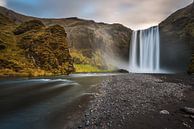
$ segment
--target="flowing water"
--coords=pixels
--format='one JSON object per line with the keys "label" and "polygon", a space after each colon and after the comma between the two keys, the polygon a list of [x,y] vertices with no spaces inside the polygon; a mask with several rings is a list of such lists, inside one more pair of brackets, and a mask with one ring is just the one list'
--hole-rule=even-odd
{"label": "flowing water", "polygon": [[133,31],[130,49],[129,64],[129,70],[130,72],[139,73],[159,73],[160,71],[160,41],[159,32],[159,28],[157,25],[156,27],[152,27],[148,29],[144,30]]}
{"label": "flowing water", "polygon": [[96,84],[101,82],[106,76],[110,76],[112,74],[74,74],[69,76],[63,76],[48,78],[29,78],[7,79],[1,79],[0,82],[0,129],[62,129],[66,128],[71,121],[75,119],[75,114],[79,115],[81,111],[80,110],[84,107],[84,103],[88,103],[87,102],[94,92],[93,90]]}

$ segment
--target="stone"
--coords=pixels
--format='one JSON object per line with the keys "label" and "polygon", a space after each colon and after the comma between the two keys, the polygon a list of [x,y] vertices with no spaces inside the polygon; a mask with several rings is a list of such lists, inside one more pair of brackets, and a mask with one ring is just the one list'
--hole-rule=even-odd
{"label": "stone", "polygon": [[79,125],[78,128],[81,129],[82,127],[82,125]]}
{"label": "stone", "polygon": [[85,126],[89,126],[90,122],[88,119],[85,123]]}
{"label": "stone", "polygon": [[170,114],[167,110],[163,110],[159,112],[161,113],[159,114],[165,115],[169,115]]}
{"label": "stone", "polygon": [[194,108],[187,107],[183,107],[185,108],[180,109],[186,113],[190,114],[194,114]]}
{"label": "stone", "polygon": [[191,115],[190,118],[193,119],[194,119],[194,115]]}
{"label": "stone", "polygon": [[85,117],[88,117],[89,115],[89,113],[87,113],[86,112]]}

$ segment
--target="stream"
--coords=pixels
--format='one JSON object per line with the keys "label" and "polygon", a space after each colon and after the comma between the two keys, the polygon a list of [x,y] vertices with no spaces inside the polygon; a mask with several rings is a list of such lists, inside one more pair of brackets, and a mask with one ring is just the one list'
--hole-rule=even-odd
{"label": "stream", "polygon": [[80,115],[78,114],[82,112],[81,109],[84,108],[84,103],[89,102],[89,97],[96,91],[93,91],[95,85],[99,83],[108,76],[111,76],[115,74],[72,74],[69,76],[43,77],[39,78],[18,78],[0,79],[0,129],[62,129],[68,127],[68,124],[73,124],[72,120],[76,118],[75,114]]}

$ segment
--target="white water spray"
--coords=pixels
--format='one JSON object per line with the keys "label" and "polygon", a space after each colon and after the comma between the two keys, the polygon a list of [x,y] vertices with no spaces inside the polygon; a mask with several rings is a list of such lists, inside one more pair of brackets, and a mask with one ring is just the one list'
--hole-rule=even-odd
{"label": "white water spray", "polygon": [[156,27],[152,27],[148,29],[145,30],[133,31],[130,49],[129,64],[129,70],[130,72],[141,73],[159,73],[160,71],[160,41],[159,32],[159,28],[157,25]]}

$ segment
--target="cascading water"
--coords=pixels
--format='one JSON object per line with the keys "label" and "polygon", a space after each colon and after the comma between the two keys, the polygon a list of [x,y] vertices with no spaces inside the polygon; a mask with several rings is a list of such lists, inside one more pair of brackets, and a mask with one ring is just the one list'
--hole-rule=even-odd
{"label": "cascading water", "polygon": [[159,28],[157,25],[156,27],[152,27],[148,29],[144,30],[133,31],[130,49],[129,64],[129,70],[130,72],[141,73],[156,73],[160,72],[160,41],[159,32]]}

